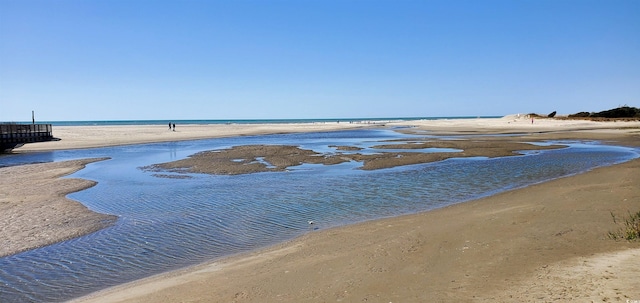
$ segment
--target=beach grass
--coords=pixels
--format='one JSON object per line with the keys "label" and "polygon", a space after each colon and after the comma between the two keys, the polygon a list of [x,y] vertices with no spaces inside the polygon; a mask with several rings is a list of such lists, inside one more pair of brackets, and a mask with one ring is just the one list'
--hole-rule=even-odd
{"label": "beach grass", "polygon": [[613,212],[610,213],[615,224],[622,225],[619,229],[613,232],[609,232],[608,234],[611,239],[617,240],[640,241],[640,211],[632,214],[629,210],[627,217],[622,220],[623,221],[618,220]]}

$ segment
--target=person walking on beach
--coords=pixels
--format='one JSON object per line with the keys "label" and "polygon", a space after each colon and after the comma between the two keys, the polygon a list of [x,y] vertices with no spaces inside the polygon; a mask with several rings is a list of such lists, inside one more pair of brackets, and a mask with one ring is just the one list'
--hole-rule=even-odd
{"label": "person walking on beach", "polygon": [[172,124],[173,128],[174,133],[175,131],[175,123]]}
{"label": "person walking on beach", "polygon": [[173,123],[169,122],[169,130],[173,129],[172,128],[172,124]]}

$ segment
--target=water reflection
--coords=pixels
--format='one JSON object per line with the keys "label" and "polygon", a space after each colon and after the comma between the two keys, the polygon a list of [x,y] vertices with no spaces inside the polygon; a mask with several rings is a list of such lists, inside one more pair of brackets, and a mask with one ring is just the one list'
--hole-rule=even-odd
{"label": "water reflection", "polygon": [[599,166],[622,162],[638,156],[637,150],[578,142],[565,149],[540,152],[524,156],[495,159],[451,159],[441,162],[373,171],[354,170],[358,163],[353,162],[330,166],[304,165],[283,173],[263,173],[233,176],[216,176],[192,174],[190,179],[157,178],[137,167],[180,159],[199,151],[224,148],[244,144],[289,144],[320,151],[334,145],[373,146],[386,139],[406,137],[390,131],[368,130],[324,133],[278,135],[177,142],[34,154],[14,158],[0,158],[0,164],[64,160],[91,157],[111,157],[111,160],[91,164],[73,176],[99,181],[98,186],[69,195],[95,211],[119,215],[116,225],[93,234],[0,259],[0,302],[62,301],[110,286],[228,255],[253,249],[292,238],[309,231],[308,221],[313,220],[315,227],[320,229],[378,218],[432,209],[559,177],[577,173]]}

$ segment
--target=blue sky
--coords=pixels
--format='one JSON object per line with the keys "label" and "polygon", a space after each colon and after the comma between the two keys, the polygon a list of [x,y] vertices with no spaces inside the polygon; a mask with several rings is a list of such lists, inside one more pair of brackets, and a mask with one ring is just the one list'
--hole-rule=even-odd
{"label": "blue sky", "polygon": [[38,120],[235,119],[461,116],[501,115],[530,112],[567,114],[582,111],[600,111],[623,105],[640,106],[640,1],[601,0],[443,1],[253,0],[206,1],[118,0],[101,1],[77,0],[39,1],[27,0],[0,0],[0,121],[29,121],[33,109]]}

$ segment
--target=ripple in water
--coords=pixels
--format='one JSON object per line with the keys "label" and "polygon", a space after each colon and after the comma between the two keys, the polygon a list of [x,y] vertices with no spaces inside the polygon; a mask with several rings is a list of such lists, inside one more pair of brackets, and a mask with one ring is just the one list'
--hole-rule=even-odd
{"label": "ripple in water", "polygon": [[99,185],[69,196],[96,211],[115,214],[120,217],[116,225],[89,235],[0,259],[0,302],[42,302],[63,301],[111,286],[159,273],[258,248],[293,238],[310,231],[307,221],[314,220],[316,228],[326,228],[379,218],[428,210],[493,194],[499,192],[585,171],[595,167],[622,162],[639,156],[636,150],[624,148],[577,143],[566,149],[538,152],[525,156],[491,159],[452,159],[440,162],[374,171],[354,170],[354,162],[331,166],[314,165],[296,169],[286,173],[263,173],[234,176],[193,175],[190,179],[157,178],[137,167],[184,157],[198,151],[241,144],[298,144],[305,148],[326,149],[328,145],[351,144],[369,145],[373,142],[402,136],[394,132],[368,131],[248,137],[131,146],[127,147],[46,153],[41,156],[57,161],[82,157],[109,156],[112,160],[92,164],[73,176],[97,180]]}

